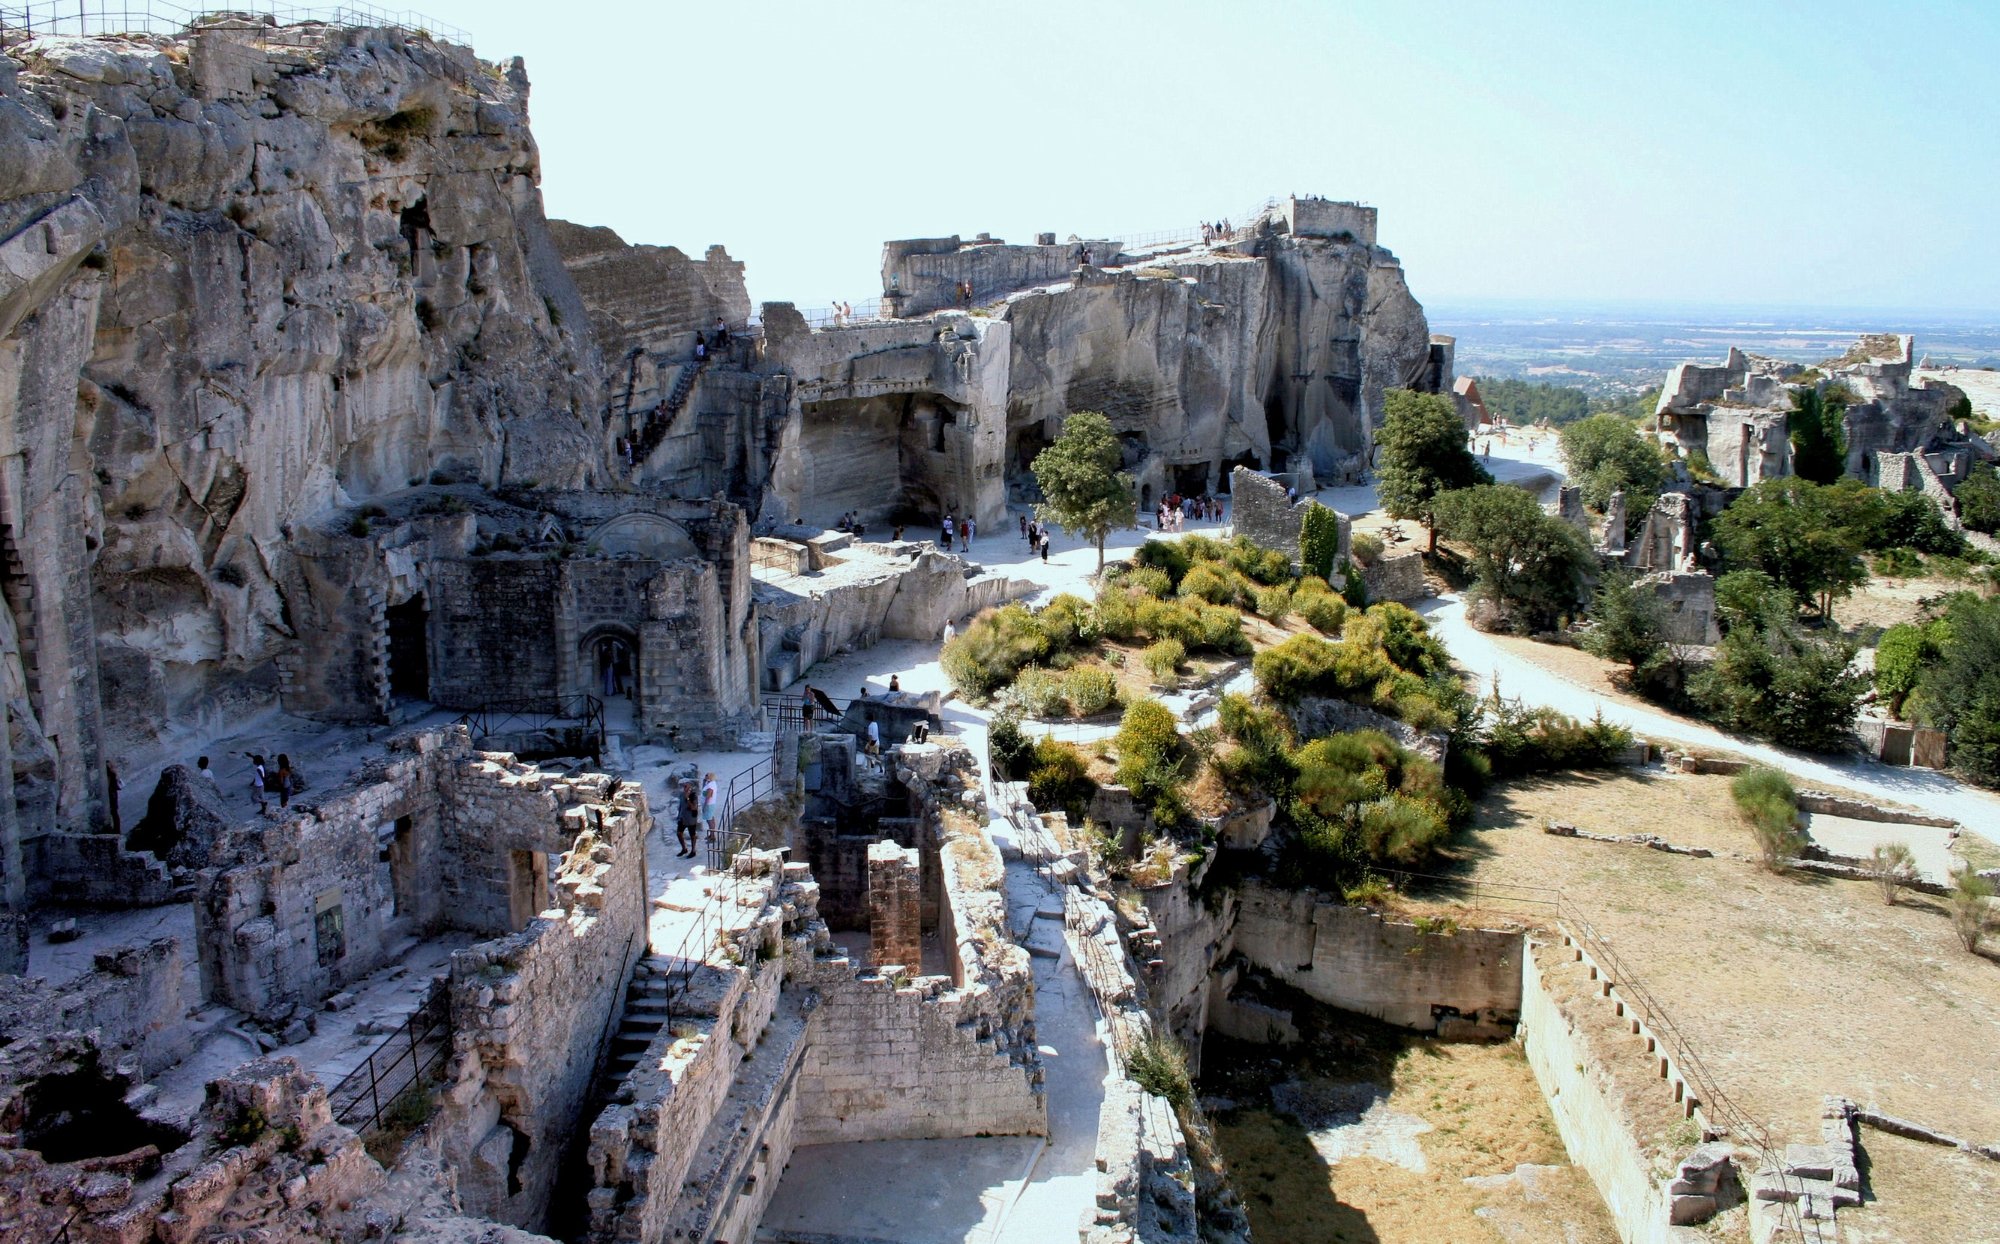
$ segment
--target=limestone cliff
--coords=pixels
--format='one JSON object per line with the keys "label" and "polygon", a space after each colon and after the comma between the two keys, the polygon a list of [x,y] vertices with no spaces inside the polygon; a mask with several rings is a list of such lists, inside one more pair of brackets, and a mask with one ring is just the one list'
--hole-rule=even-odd
{"label": "limestone cliff", "polygon": [[504,68],[406,31],[307,26],[155,36],[11,42],[0,60],[0,510],[10,583],[0,633],[17,769],[39,763],[59,779],[52,816],[65,825],[89,819],[101,797],[99,737],[115,748],[140,742],[167,717],[269,701],[273,660],[292,639],[297,583],[286,542],[296,526],[327,522],[340,508],[430,480],[584,486],[600,473],[601,372],[583,306],[547,235],[521,62]]}
{"label": "limestone cliff", "polygon": [[1321,477],[1356,478],[1365,469],[1384,389],[1425,383],[1430,339],[1422,310],[1407,289],[1400,266],[1386,251],[1356,240],[1272,235],[1229,252],[1207,252],[1113,274],[1086,268],[1065,288],[1010,299],[1003,313],[1013,326],[1008,412],[1009,467],[1021,470],[1073,409],[1101,409],[1134,446],[1133,465],[1155,492],[1212,490],[1234,462],[1279,470],[1309,463]]}

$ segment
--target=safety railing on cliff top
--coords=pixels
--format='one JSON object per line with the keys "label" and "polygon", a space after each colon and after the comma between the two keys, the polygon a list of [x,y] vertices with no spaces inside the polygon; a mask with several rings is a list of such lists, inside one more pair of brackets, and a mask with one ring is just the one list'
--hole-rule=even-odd
{"label": "safety railing on cliff top", "polygon": [[198,10],[159,0],[116,0],[116,4],[92,0],[44,0],[39,3],[0,5],[0,43],[41,36],[88,36],[130,34],[175,36],[206,28],[222,27],[243,30],[259,43],[286,43],[294,41],[284,31],[305,24],[364,27],[391,27],[434,40],[470,46],[470,32],[412,11],[384,9],[366,4],[299,6],[272,3],[268,0],[238,0]]}

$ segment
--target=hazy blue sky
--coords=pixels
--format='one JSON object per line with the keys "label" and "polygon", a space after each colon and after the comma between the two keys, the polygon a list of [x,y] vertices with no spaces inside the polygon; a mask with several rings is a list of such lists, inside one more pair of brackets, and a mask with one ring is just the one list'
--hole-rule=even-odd
{"label": "hazy blue sky", "polygon": [[2000,93],[1989,76],[2000,59],[2000,0],[1920,3],[1463,2],[1167,3],[738,2],[646,4],[429,0],[425,12],[468,29],[485,58],[526,57],[549,213],[695,253],[716,241],[747,262],[752,299],[817,304],[878,294],[880,242],[896,236],[1140,232],[1222,215],[1291,191],[1372,202],[1419,299],[1625,299],[1838,306],[2000,308]]}

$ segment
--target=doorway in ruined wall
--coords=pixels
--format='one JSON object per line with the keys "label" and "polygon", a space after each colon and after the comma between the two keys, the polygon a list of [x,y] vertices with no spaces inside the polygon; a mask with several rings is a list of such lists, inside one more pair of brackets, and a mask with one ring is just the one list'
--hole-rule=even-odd
{"label": "doorway in ruined wall", "polygon": [[588,672],[588,692],[603,701],[607,729],[628,729],[641,719],[642,692],[637,638],[622,628],[612,631],[599,628],[585,638],[582,649],[582,668]]}
{"label": "doorway in ruined wall", "polygon": [[412,931],[414,925],[422,921],[413,816],[404,815],[377,828],[377,863],[378,891],[385,897],[380,919],[385,931],[385,941],[391,940],[388,931]]}
{"label": "doorway in ruined wall", "polygon": [[509,927],[511,931],[519,931],[548,905],[549,887],[547,857],[540,852],[515,850],[510,852],[508,857]]}
{"label": "doorway in ruined wall", "polygon": [[428,608],[424,594],[420,593],[402,604],[388,607],[385,612],[388,643],[388,680],[391,704],[429,700]]}

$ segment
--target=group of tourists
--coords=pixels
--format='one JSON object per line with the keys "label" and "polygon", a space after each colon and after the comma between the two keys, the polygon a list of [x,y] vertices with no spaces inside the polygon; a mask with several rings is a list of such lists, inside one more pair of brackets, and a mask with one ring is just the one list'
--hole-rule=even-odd
{"label": "group of tourists", "polygon": [[697,854],[700,830],[705,824],[710,844],[714,842],[720,811],[720,795],[716,774],[710,770],[704,777],[698,790],[692,778],[683,780],[680,787],[680,801],[675,823],[679,858],[691,858]]}
{"label": "group of tourists", "polygon": [[1228,240],[1232,235],[1231,223],[1226,218],[1219,222],[1203,222],[1201,226],[1203,244],[1211,245],[1220,240]]}
{"label": "group of tourists", "polygon": [[974,289],[971,280],[960,280],[954,284],[954,304],[965,308],[971,306],[974,298]]}
{"label": "group of tourists", "polygon": [[1208,495],[1189,496],[1176,493],[1163,498],[1156,511],[1157,529],[1163,532],[1176,532],[1182,530],[1185,521],[1221,521],[1224,513],[1224,503],[1221,498]]}
{"label": "group of tourists", "polygon": [[865,524],[860,520],[856,511],[849,511],[844,513],[836,526],[836,530],[853,535],[857,541],[865,537]]}
{"label": "group of tourists", "polygon": [[853,316],[852,303],[836,300],[831,305],[833,327],[843,327]]}
{"label": "group of tourists", "polygon": [[[289,797],[303,789],[303,783],[294,769],[287,754],[277,753],[275,768],[270,767],[262,754],[250,753],[248,757],[252,764],[251,789],[261,815],[269,815],[270,796],[275,793],[281,810],[289,807]],[[201,757],[198,766],[198,772],[206,772],[208,767],[207,757]]]}
{"label": "group of tourists", "polygon": [[976,521],[968,515],[958,519],[948,513],[941,519],[939,548],[946,552],[952,551],[954,538],[958,540],[958,549],[962,552],[969,552],[976,532]]}
{"label": "group of tourists", "polygon": [[1049,560],[1050,536],[1047,526],[1038,520],[1032,520],[1023,514],[1020,518],[1021,533],[1028,542],[1031,554],[1038,553],[1044,564]]}

